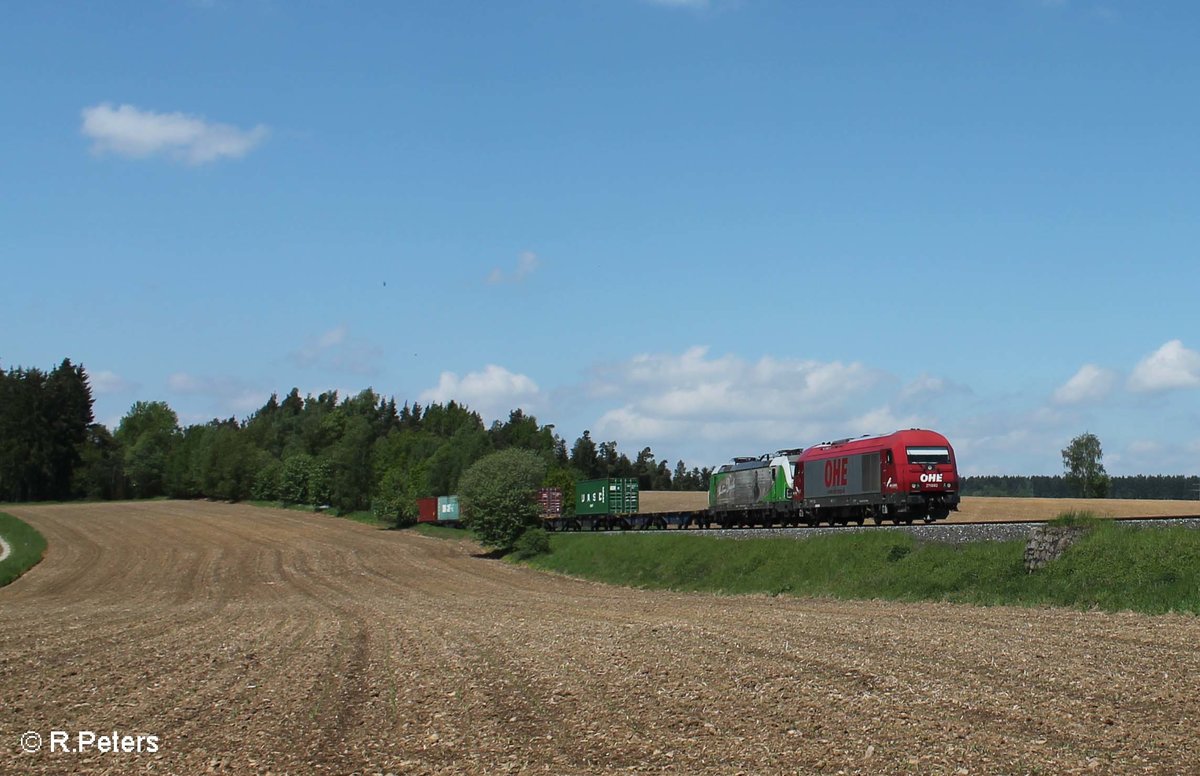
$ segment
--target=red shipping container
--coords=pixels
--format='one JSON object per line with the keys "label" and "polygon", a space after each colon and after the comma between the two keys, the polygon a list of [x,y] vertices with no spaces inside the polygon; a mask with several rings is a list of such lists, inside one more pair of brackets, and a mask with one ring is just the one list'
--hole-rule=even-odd
{"label": "red shipping container", "polygon": [[436,523],[438,519],[438,499],[435,497],[417,499],[418,509],[418,523]]}

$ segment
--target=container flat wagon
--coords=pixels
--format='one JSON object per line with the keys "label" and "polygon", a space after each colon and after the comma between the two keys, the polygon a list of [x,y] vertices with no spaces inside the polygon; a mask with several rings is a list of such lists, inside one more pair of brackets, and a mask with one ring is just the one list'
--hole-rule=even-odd
{"label": "container flat wagon", "polygon": [[576,495],[573,515],[566,515],[542,521],[547,530],[587,530],[591,531],[637,529],[650,527],[648,516],[639,514],[639,489],[637,478],[604,478],[576,483]]}

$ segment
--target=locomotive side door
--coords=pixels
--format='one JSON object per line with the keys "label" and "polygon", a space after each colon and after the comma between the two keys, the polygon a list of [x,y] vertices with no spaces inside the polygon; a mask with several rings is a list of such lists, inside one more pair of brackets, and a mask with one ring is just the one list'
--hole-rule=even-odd
{"label": "locomotive side door", "polygon": [[881,490],[885,504],[884,509],[885,513],[891,509],[886,505],[890,500],[888,496],[899,492],[900,487],[897,475],[897,468],[892,448],[882,450],[881,459]]}

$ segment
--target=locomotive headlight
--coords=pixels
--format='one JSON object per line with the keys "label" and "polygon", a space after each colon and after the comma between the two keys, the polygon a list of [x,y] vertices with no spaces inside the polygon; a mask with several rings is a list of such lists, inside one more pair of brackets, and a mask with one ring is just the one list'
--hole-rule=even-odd
{"label": "locomotive headlight", "polygon": [[914,482],[912,483],[911,484],[911,489],[916,490],[920,488],[920,487],[919,483]]}

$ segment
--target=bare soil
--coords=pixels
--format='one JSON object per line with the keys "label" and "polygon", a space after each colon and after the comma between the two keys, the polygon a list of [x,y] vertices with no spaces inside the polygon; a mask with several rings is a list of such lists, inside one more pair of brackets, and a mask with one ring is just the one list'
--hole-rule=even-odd
{"label": "bare soil", "polygon": [[[949,522],[1043,521],[1052,519],[1066,511],[1089,511],[1100,517],[1126,517],[1196,515],[1200,513],[1200,501],[1143,500],[1123,499],[1079,499],[964,497],[958,512],[952,513]],[[699,510],[707,507],[707,492],[642,491],[640,495],[640,509],[644,513]]]}
{"label": "bare soil", "polygon": [[[717,597],[632,590],[542,574],[478,556],[475,545],[375,529],[336,518],[218,504],[155,502],[11,509],[46,535],[50,551],[42,563],[0,594],[0,773],[334,774],[851,773],[1194,773],[1199,762],[1200,622],[1196,617],[758,597]],[[158,753],[21,753],[19,735],[54,730],[160,735]]]}

